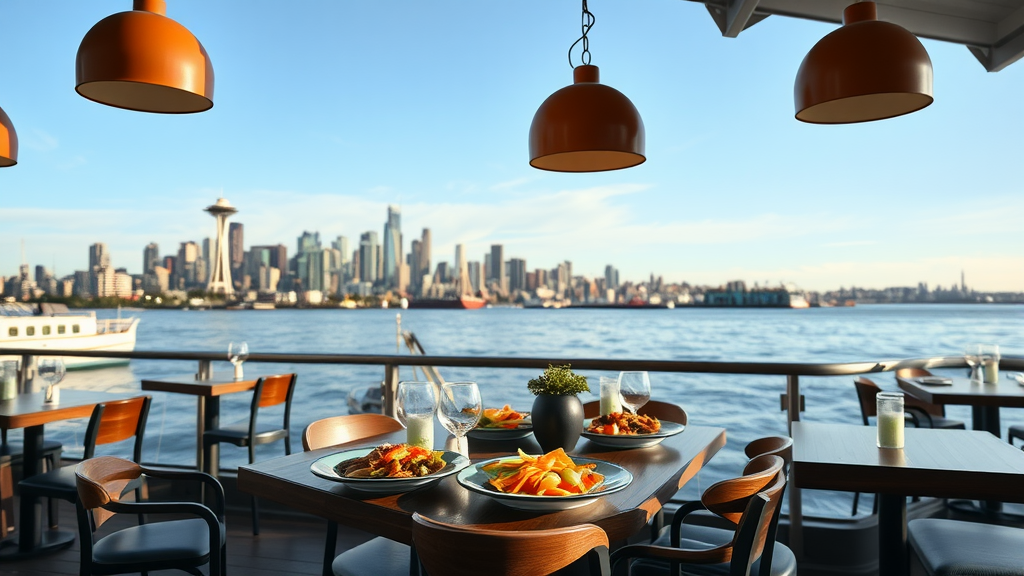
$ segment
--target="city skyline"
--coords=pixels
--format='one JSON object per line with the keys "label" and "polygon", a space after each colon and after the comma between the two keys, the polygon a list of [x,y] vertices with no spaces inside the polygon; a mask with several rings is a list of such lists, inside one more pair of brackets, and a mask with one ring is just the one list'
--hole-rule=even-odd
{"label": "city skyline", "polygon": [[[19,241],[25,239],[28,259],[67,274],[84,266],[79,248],[105,241],[114,260],[138,272],[138,248],[154,241],[165,247],[208,236],[209,217],[194,211],[222,194],[243,208],[247,245],[271,245],[310,229],[331,236],[375,229],[388,204],[401,206],[406,245],[424,226],[434,230],[433,249],[451,261],[455,244],[464,244],[474,259],[492,244],[505,244],[508,256],[547,266],[550,253],[572,260],[579,273],[598,277],[606,264],[616,262],[624,278],[644,278],[654,271],[669,280],[718,285],[731,279],[789,281],[811,291],[844,286],[951,284],[962,270],[981,291],[1024,290],[1024,257],[1018,240],[1024,205],[1017,165],[1024,154],[1024,112],[1017,103],[1024,90],[1024,63],[989,74],[963,46],[924,40],[935,69],[935,103],[921,112],[887,121],[840,127],[807,126],[793,119],[793,80],[801,58],[835,25],[771,17],[734,38],[722,38],[703,5],[686,2],[654,3],[639,10],[629,2],[595,2],[591,49],[604,81],[630,97],[646,123],[648,162],[634,169],[598,174],[551,174],[527,166],[527,134],[532,116],[546,96],[571,82],[565,51],[578,34],[578,3],[525,0],[513,6],[443,0],[394,10],[381,4],[314,2],[296,12],[271,3],[254,5],[175,0],[169,15],[201,37],[218,74],[215,107],[203,114],[180,116],[142,114],[102,107],[75,94],[69,64],[86,29],[118,8],[105,3],[70,3],[44,28],[33,2],[0,5],[11,43],[35,57],[11,62],[0,101],[19,131],[20,164],[0,173],[0,269],[7,273],[20,265]],[[279,145],[267,159],[266,133],[253,119],[272,113]],[[406,98],[411,84],[418,87],[417,99]]]}

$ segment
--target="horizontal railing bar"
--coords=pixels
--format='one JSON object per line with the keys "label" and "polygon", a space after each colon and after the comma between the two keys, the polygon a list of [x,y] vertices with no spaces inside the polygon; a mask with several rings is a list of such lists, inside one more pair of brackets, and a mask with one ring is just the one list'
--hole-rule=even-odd
{"label": "horizontal railing bar", "polygon": [[[485,368],[520,368],[543,369],[550,364],[570,364],[577,370],[647,371],[662,372],[766,375],[839,376],[892,371],[903,368],[955,368],[967,366],[962,356],[838,363],[741,362],[571,358],[531,358],[472,356],[437,356],[330,354],[253,353],[245,362],[370,365],[431,366]],[[0,348],[0,355],[25,356],[64,356],[161,360],[188,360],[227,361],[226,353],[216,352],[116,351],[34,349]],[[1001,369],[1024,370],[1024,357],[1002,357]]]}

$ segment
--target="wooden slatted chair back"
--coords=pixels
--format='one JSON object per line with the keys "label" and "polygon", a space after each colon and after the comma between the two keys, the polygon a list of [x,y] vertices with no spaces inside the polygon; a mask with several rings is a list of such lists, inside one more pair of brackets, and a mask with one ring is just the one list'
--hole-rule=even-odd
{"label": "wooden slatted chair back", "polygon": [[84,439],[84,459],[93,458],[96,446],[119,442],[135,437],[133,456],[137,462],[141,457],[142,442],[152,398],[148,395],[124,400],[104,402],[96,405],[91,416]]}
{"label": "wooden slatted chair back", "polygon": [[566,567],[594,550],[607,549],[609,544],[607,536],[601,528],[591,524],[544,530],[510,531],[463,528],[437,522],[417,514],[413,515],[412,537],[417,554],[428,574],[452,576],[478,576],[482,571],[491,576],[522,576],[547,575]]}
{"label": "wooden slatted chair back", "polygon": [[[652,416],[658,419],[681,424],[686,425],[688,421],[688,416],[685,410],[679,405],[672,403],[654,400],[649,400],[639,411],[640,414]],[[592,401],[584,404],[584,418],[594,418],[600,416],[600,405],[599,401]]]}
{"label": "wooden slatted chair back", "polygon": [[744,475],[739,477],[720,481],[712,485],[702,494],[701,501],[706,509],[734,523],[738,523],[747,507],[750,498],[774,484],[779,476],[784,478],[783,470],[784,462],[781,457],[769,455],[764,455],[751,460],[744,469]]}
{"label": "wooden slatted chair back", "polygon": [[258,396],[258,406],[262,408],[279,405],[290,400],[296,379],[296,374],[285,374],[281,375],[267,376],[260,379],[260,383],[257,384]]}
{"label": "wooden slatted chair back", "polygon": [[114,514],[101,508],[109,503],[119,501],[128,484],[139,479],[143,471],[137,463],[124,459],[111,456],[101,456],[82,461],[75,469],[77,490],[82,507],[87,511],[92,511],[94,524],[97,528]]}
{"label": "wooden slatted chair back", "polygon": [[308,451],[333,446],[399,430],[403,428],[400,422],[382,414],[356,414],[331,417],[312,422],[306,428],[302,436],[303,450]]}
{"label": "wooden slatted chair back", "polygon": [[862,416],[863,425],[869,425],[869,418],[877,416],[877,410],[876,397],[877,393],[881,391],[880,387],[873,381],[864,377],[857,377],[854,381]]}
{"label": "wooden slatted chair back", "polygon": [[792,458],[792,449],[793,443],[792,438],[784,436],[771,436],[757,439],[752,441],[745,446],[744,451],[746,456],[751,459],[764,455],[772,455],[781,457],[787,466],[791,462]]}
{"label": "wooden slatted chair back", "polygon": [[[779,472],[769,485],[749,499],[743,514],[738,521],[738,528],[733,540],[732,563],[730,571],[731,575],[750,575],[750,565],[765,552],[766,545],[770,538],[774,538],[774,519],[781,504],[786,483],[785,475]],[[770,567],[770,557],[766,553],[761,562],[768,561]],[[763,458],[772,458],[782,461],[778,456],[767,456]]]}

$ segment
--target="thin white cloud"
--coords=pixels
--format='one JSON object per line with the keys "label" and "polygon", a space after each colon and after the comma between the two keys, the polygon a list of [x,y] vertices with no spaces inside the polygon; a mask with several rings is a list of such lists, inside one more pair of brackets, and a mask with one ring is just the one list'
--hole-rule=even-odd
{"label": "thin white cloud", "polygon": [[57,138],[42,130],[38,129],[32,129],[22,136],[22,142],[29,149],[40,152],[47,152],[55,150],[59,147],[59,142]]}

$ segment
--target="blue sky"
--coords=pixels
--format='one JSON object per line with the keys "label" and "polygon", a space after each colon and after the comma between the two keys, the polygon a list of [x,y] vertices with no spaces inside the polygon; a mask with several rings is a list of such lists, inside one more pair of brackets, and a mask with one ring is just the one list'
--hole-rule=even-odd
{"label": "blue sky", "polygon": [[22,143],[18,167],[0,170],[0,274],[13,275],[20,260],[19,243],[24,238],[28,262],[55,267],[61,276],[86,267],[88,243],[107,242],[115,265],[139,272],[144,244],[155,240],[168,255],[182,242],[212,235],[215,222],[201,210],[222,194],[238,207],[247,245],[284,242],[292,253],[302,230],[317,230],[326,238],[383,229],[387,203],[401,204],[406,245],[426,226],[433,230],[435,259],[454,260],[454,243],[466,243],[471,259],[480,259],[491,243],[504,243],[506,256],[526,258],[528,268],[548,268],[570,259],[577,274],[598,275],[612,262],[626,279],[644,279],[652,272],[677,280],[718,285],[729,280],[792,282],[806,289],[953,283],[964,269],[969,284],[981,290],[1024,290],[1024,205],[1020,172],[1024,149],[1024,63],[988,74],[963,46],[925,41],[935,69],[935,104],[919,113],[892,120],[851,126],[811,126],[793,120],[793,80],[805,52],[835,26],[773,16],[732,39],[722,38],[702,5],[678,0],[590,0],[597,19],[590,46],[604,82],[625,93],[638,108],[646,125],[648,162],[634,169],[600,174],[554,174],[528,166],[527,135],[534,112],[548,95],[572,81],[565,51],[579,33],[579,2],[562,0],[389,2],[305,2],[168,0],[168,15],[189,28],[206,47],[216,70],[215,107],[202,115],[164,116],[117,110],[85,100],[74,92],[74,58],[81,39],[93,24],[111,13],[131,9],[131,0],[58,1],[4,0],[0,4],[1,39],[8,57],[0,83],[0,104],[13,120]]}

